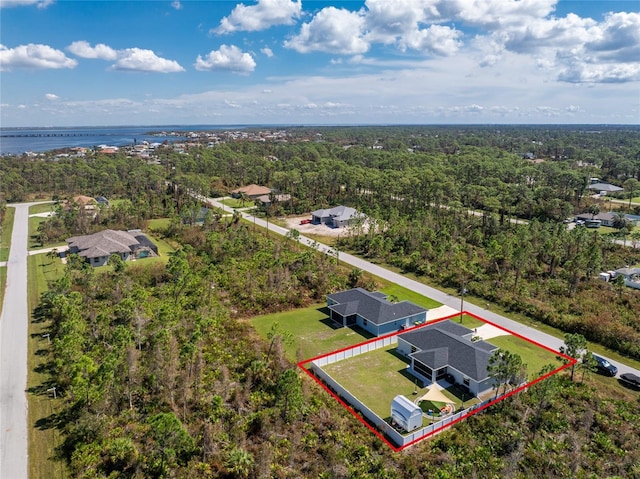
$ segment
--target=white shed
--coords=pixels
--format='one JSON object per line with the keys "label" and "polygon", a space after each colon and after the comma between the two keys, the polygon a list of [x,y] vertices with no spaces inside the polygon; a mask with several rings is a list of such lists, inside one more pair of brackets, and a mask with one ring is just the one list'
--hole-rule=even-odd
{"label": "white shed", "polygon": [[392,400],[391,411],[392,420],[406,431],[409,432],[422,426],[422,409],[403,395],[398,395]]}

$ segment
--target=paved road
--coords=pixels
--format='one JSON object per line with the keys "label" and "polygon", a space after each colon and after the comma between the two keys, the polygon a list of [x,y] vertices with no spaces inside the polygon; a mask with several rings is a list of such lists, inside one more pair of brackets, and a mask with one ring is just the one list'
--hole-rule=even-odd
{"label": "paved road", "polygon": [[[343,252],[337,252],[339,261],[350,265],[395,283],[433,299],[454,310],[459,312],[461,308],[461,298],[446,293],[401,275],[362,259]],[[463,309],[497,325],[556,351],[563,345],[564,341],[534,328],[517,322],[486,309],[464,301]],[[304,244],[309,245],[316,244],[319,251],[335,256],[337,251],[326,245],[317,243],[313,240],[301,235],[298,240]],[[257,218],[241,210],[242,217],[262,227],[267,227],[267,222],[261,218]],[[620,363],[612,361],[618,366],[618,374],[630,372],[640,376],[640,371]],[[268,230],[285,236],[290,231],[272,223],[268,223]],[[208,203],[229,212],[234,210],[222,204],[219,199],[204,198]],[[428,315],[428,319],[436,319],[432,316]]]}
{"label": "paved road", "polygon": [[27,257],[28,235],[28,213],[30,204],[7,205],[16,208],[12,237],[11,247],[7,264],[7,278],[2,315],[0,322],[0,479],[17,479],[26,478],[28,469],[27,414],[28,409],[26,392],[27,378],[27,355],[29,314],[27,296]]}

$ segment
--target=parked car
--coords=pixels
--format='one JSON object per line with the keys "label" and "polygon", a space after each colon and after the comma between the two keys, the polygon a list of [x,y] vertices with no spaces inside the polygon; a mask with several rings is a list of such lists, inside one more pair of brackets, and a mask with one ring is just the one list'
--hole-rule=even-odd
{"label": "parked car", "polygon": [[624,384],[628,385],[635,388],[640,389],[640,377],[632,373],[625,373],[620,376],[620,381]]}
{"label": "parked car", "polygon": [[307,224],[309,224],[313,221],[310,219],[304,219],[300,221],[301,226],[302,225]]}
{"label": "parked car", "polygon": [[618,371],[617,367],[610,363],[609,361],[602,357],[598,356],[594,354],[593,357],[596,363],[597,372],[612,377],[616,375]]}

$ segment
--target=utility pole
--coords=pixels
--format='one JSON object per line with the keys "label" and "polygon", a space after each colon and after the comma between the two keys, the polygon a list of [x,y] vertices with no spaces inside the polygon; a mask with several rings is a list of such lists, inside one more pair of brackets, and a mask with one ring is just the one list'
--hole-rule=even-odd
{"label": "utility pole", "polygon": [[466,282],[462,282],[462,287],[460,291],[461,302],[460,309],[460,324],[462,323],[464,307],[464,296],[467,292],[466,286]]}

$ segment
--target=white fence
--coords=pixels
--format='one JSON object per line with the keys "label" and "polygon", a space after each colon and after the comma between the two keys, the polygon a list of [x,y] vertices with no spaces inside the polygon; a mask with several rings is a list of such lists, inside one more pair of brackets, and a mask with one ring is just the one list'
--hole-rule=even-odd
{"label": "white fence", "polygon": [[397,342],[397,336],[383,338],[346,350],[337,352],[318,359],[311,362],[311,369],[315,375],[323,381],[343,400],[375,426],[393,442],[398,447],[403,447],[437,431],[440,432],[461,418],[491,401],[487,400],[470,408],[445,417],[438,422],[413,431],[407,434],[403,434],[397,431],[382,418],[371,410],[330,376],[322,367],[333,363],[388,346]]}

